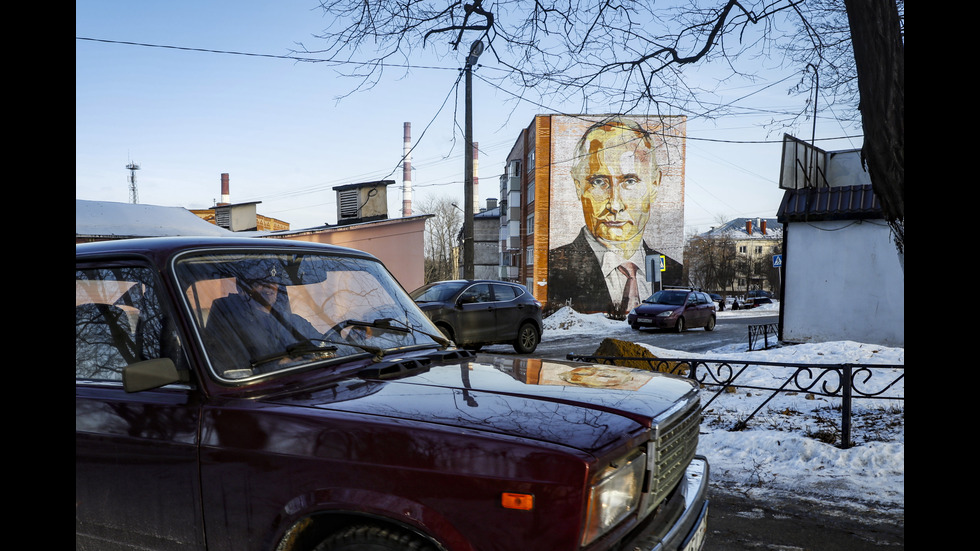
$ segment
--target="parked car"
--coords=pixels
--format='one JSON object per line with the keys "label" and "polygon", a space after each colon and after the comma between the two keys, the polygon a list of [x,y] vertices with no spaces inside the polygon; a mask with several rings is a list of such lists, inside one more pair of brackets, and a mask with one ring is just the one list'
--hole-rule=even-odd
{"label": "parked car", "polygon": [[667,289],[656,292],[627,314],[627,322],[635,330],[647,327],[670,329],[681,332],[688,328],[702,327],[707,331],[711,331],[715,328],[717,307],[708,294],[700,291],[677,289]]}
{"label": "parked car", "polygon": [[355,549],[469,551],[661,549],[700,550],[706,529],[708,462],[696,453],[701,416],[698,384],[685,378],[615,366],[474,354],[448,342],[377,259],[359,251],[319,244],[256,238],[155,238],[76,245],[76,394],[75,479],[76,549],[146,549],[338,551]]}
{"label": "parked car", "polygon": [[772,304],[772,293],[764,290],[753,290],[747,292],[744,300],[741,305],[742,308],[747,309],[757,307],[763,304]]}
{"label": "parked car", "polygon": [[533,352],[539,343],[542,330],[541,304],[521,284],[492,280],[451,280],[427,284],[411,292],[411,296],[422,310],[448,338],[460,346],[478,351],[482,346],[494,344],[512,344],[516,352],[524,354]]}

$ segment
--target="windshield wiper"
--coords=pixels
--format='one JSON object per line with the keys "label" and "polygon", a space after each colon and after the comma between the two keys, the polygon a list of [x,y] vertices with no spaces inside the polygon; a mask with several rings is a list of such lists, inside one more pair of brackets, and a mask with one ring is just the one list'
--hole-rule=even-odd
{"label": "windshield wiper", "polygon": [[[452,342],[444,337],[435,335],[410,326],[404,321],[394,318],[380,318],[371,322],[351,319],[344,322],[344,326],[357,326],[379,328],[396,331],[409,334],[418,333],[427,336],[445,347],[452,345]],[[393,321],[402,325],[392,325]]]}
{"label": "windshield wiper", "polygon": [[[253,368],[259,365],[284,358],[311,353],[330,352],[334,352],[339,349],[333,344],[350,344],[348,343],[335,343],[320,339],[305,339],[293,343],[286,346],[284,350],[265,356],[251,360],[250,364]],[[326,343],[326,346],[320,343]]]}

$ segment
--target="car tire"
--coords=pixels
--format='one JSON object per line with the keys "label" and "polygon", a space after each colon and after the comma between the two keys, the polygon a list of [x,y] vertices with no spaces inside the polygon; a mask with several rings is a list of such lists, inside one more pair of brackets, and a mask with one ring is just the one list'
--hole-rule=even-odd
{"label": "car tire", "polygon": [[530,354],[535,350],[540,340],[540,335],[537,328],[531,322],[525,322],[519,329],[517,338],[513,344],[515,351],[520,354]]}
{"label": "car tire", "polygon": [[434,547],[416,536],[410,533],[372,525],[356,525],[342,530],[329,536],[315,547],[314,551],[436,551]]}
{"label": "car tire", "polygon": [[707,323],[704,327],[705,331],[713,331],[715,327],[716,323],[716,317],[712,315],[709,319]]}
{"label": "car tire", "polygon": [[675,329],[676,332],[679,333],[683,332],[685,328],[685,321],[683,317],[679,317],[676,324]]}
{"label": "car tire", "polygon": [[637,323],[633,322],[635,323],[630,324],[630,326],[632,329],[637,331],[640,330],[641,326]]}
{"label": "car tire", "polygon": [[443,323],[437,324],[437,327],[443,334],[448,340],[455,342],[455,338],[454,333],[451,327]]}

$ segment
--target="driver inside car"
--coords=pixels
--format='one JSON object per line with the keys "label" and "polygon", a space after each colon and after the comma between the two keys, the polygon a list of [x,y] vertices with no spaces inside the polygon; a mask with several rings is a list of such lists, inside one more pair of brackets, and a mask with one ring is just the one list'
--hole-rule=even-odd
{"label": "driver inside car", "polygon": [[[322,339],[323,335],[308,321],[290,310],[285,293],[277,283],[238,278],[239,291],[218,299],[212,304],[205,332],[206,341],[219,369],[230,370],[250,368],[260,361],[284,352],[287,346],[294,343]],[[290,361],[288,357],[277,358],[279,364]],[[334,349],[325,347],[324,353]]]}

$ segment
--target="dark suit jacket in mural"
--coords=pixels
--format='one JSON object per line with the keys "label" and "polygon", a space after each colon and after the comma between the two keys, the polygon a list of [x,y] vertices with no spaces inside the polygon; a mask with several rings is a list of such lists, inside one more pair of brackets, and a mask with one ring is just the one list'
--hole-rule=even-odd
{"label": "dark suit jacket in mural", "polygon": [[[610,297],[598,259],[589,244],[585,233],[587,229],[583,227],[575,240],[568,244],[550,250],[548,266],[548,297],[549,307],[560,308],[571,298],[571,307],[578,312],[587,313],[602,312],[617,317],[625,317],[626,313],[620,311],[621,298],[614,299]],[[669,285],[677,285],[672,280],[680,281],[680,264],[667,257],[667,270],[664,274],[663,283]],[[645,255],[660,254],[644,243]]]}

